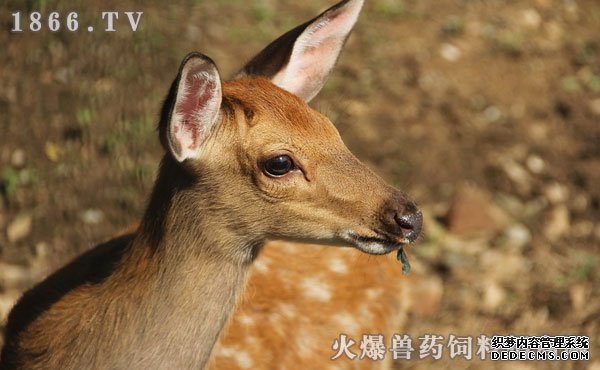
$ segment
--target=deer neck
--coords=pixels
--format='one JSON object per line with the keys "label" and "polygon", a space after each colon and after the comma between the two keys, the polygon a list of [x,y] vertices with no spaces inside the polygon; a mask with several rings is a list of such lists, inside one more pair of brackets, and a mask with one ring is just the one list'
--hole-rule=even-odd
{"label": "deer neck", "polygon": [[202,199],[210,196],[210,189],[203,189],[202,181],[194,180],[181,169],[173,166],[169,158],[164,158],[148,208],[128,254],[125,256],[122,273],[143,286],[145,299],[139,301],[146,316],[139,324],[148,339],[148,343],[139,343],[140,348],[154,347],[155,351],[145,353],[154,353],[163,358],[145,359],[149,364],[166,363],[182,368],[204,366],[218,337],[235,305],[236,299],[244,284],[247,270],[262,243],[236,234],[234,229],[223,223],[222,216],[211,211],[211,199]]}

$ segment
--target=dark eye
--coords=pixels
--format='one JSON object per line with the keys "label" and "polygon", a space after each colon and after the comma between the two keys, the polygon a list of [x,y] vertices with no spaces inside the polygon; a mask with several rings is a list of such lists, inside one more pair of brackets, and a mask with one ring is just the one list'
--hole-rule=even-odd
{"label": "dark eye", "polygon": [[264,163],[264,170],[268,175],[276,177],[282,176],[294,169],[294,163],[290,157],[286,155],[278,155],[278,156],[271,158]]}

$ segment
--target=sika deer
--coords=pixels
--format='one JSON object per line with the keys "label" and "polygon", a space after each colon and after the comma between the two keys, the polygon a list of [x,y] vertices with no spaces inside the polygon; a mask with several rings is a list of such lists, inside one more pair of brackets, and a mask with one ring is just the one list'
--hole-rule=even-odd
{"label": "sika deer", "polygon": [[385,254],[415,240],[420,232],[422,215],[407,197],[387,184],[358,161],[344,145],[332,123],[305,104],[321,89],[360,11],[362,0],[346,0],[281,37],[256,56],[233,81],[222,83],[214,62],[202,54],[192,53],[184,59],[163,107],[159,127],[160,140],[166,150],[147,209],[136,233],[111,240],[82,255],[25,294],[9,315],[0,368],[7,369],[158,369],[203,368],[244,285],[246,274],[268,238],[330,245],[349,244],[368,254]]}

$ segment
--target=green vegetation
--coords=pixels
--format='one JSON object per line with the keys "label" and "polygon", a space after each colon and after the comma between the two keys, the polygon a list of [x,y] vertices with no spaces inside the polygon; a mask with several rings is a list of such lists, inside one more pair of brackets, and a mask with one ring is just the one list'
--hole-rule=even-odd
{"label": "green vegetation", "polygon": [[596,93],[600,93],[600,75],[596,74],[594,74],[590,79],[587,84],[587,88],[592,92]]}
{"label": "green vegetation", "polygon": [[575,283],[579,283],[592,280],[600,280],[600,274],[598,274],[598,269],[600,266],[600,259],[596,256],[590,255],[586,253],[583,253],[578,256],[576,265],[566,274],[560,276],[557,281],[557,286],[563,288],[571,285]]}
{"label": "green vegetation", "polygon": [[38,182],[38,172],[33,168],[25,168],[19,171],[18,171],[11,167],[5,167],[2,172],[0,187],[0,192],[7,201],[11,200],[19,187],[33,185]]}
{"label": "green vegetation", "polygon": [[581,87],[578,80],[576,76],[569,75],[561,79],[560,84],[561,88],[565,91],[570,92],[580,91]]}
{"label": "green vegetation", "polygon": [[2,188],[1,186],[3,196],[8,200],[10,200],[14,194],[14,193],[19,185],[19,180],[18,173],[14,169],[10,167],[6,167],[2,173]]}
{"label": "green vegetation", "polygon": [[598,48],[597,44],[593,41],[587,40],[579,47],[576,55],[575,59],[578,64],[585,65],[589,65],[594,63],[598,61]]}
{"label": "green vegetation", "polygon": [[465,30],[465,26],[464,19],[458,16],[450,16],[445,22],[442,28],[443,34],[450,37],[455,37],[459,36],[463,34]]}
{"label": "green vegetation", "polygon": [[383,1],[378,1],[375,5],[374,9],[376,14],[383,17],[394,18],[408,15],[407,9],[403,1],[397,0],[381,0]]}
{"label": "green vegetation", "polygon": [[253,6],[253,13],[255,20],[260,23],[264,23],[271,22],[275,19],[275,13],[272,8],[263,2],[259,2]]}
{"label": "green vegetation", "polygon": [[496,48],[500,51],[507,54],[511,56],[518,56],[522,54],[524,50],[524,46],[525,42],[523,37],[520,33],[514,32],[506,32],[499,35],[499,37],[495,40],[496,44]]}
{"label": "green vegetation", "polygon": [[95,116],[93,111],[89,108],[85,107],[80,109],[76,112],[76,120],[78,124],[82,127],[87,127],[91,125],[94,120]]}
{"label": "green vegetation", "polygon": [[107,137],[105,138],[102,148],[108,154],[112,154],[117,153],[129,143],[142,143],[154,140],[156,135],[153,115],[146,115],[131,121],[123,121],[118,124],[118,128]]}

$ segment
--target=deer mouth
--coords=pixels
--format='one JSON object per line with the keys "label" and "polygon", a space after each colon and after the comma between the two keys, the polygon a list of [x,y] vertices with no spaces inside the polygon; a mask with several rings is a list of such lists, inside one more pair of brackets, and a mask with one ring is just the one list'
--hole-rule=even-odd
{"label": "deer mouth", "polygon": [[400,249],[409,244],[411,241],[405,237],[394,237],[385,235],[369,236],[360,235],[349,230],[341,235],[342,239],[351,244],[363,252],[376,255],[386,254]]}

